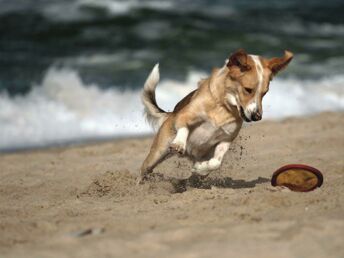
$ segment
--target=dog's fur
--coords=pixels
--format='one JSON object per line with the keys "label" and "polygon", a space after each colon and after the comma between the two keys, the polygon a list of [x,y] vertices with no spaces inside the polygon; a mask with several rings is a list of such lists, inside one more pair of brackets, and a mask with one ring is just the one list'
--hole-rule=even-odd
{"label": "dog's fur", "polygon": [[159,81],[159,66],[155,66],[145,83],[142,98],[147,119],[152,125],[160,127],[155,137],[149,154],[142,165],[139,179],[140,183],[153,169],[158,164],[172,154],[177,153],[181,155],[185,155],[194,162],[193,170],[197,172],[210,171],[220,167],[222,160],[230,145],[240,131],[243,121],[249,122],[261,120],[263,114],[262,105],[262,100],[269,88],[269,84],[273,77],[281,70],[285,68],[292,59],[293,54],[287,50],[282,58],[266,59],[260,56],[250,55],[241,49],[231,55],[222,68],[214,68],[209,78],[200,81],[197,89],[190,93],[177,104],[172,112],[166,112],[158,106],[155,97],[155,88]]}

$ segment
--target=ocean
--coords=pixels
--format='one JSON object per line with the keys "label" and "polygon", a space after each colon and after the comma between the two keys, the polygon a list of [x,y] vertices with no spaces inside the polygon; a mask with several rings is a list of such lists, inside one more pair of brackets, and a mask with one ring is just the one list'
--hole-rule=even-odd
{"label": "ocean", "polygon": [[282,55],[285,48],[295,53],[295,57],[290,66],[273,81],[264,102],[264,119],[281,119],[286,117],[309,115],[324,111],[344,111],[344,2],[340,0],[284,0],[243,0],[239,1],[217,0],[188,1],[184,0],[34,0],[0,0],[0,151],[55,145],[78,141],[149,134],[153,131],[143,119],[140,95],[144,81],[155,63],[160,63],[161,81],[157,90],[157,102],[168,111],[186,94],[196,88],[198,80],[206,77],[213,66],[221,66],[228,55],[239,48],[244,48],[250,53],[271,57]]}

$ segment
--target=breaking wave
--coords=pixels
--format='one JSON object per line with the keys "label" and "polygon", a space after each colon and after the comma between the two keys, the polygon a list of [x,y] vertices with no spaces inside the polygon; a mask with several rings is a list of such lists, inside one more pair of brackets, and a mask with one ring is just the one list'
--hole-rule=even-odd
{"label": "breaking wave", "polygon": [[[151,129],[145,121],[142,113],[143,107],[141,103],[139,90],[128,90],[122,91],[114,87],[107,89],[101,89],[95,84],[85,84],[75,70],[50,68],[44,77],[40,85],[34,85],[29,93],[25,95],[10,96],[5,92],[0,94],[0,148],[1,150],[51,145],[63,142],[80,141],[87,139],[96,139],[134,135],[139,135],[151,133]],[[294,79],[277,79],[273,81],[269,92],[264,100],[264,119],[279,119],[291,116],[307,115],[323,111],[329,111],[344,110],[344,76],[340,75],[315,81]],[[166,110],[171,110],[180,99],[195,88],[199,79],[207,77],[204,73],[196,72],[190,72],[185,82],[164,79],[157,88],[157,100],[160,106]]]}

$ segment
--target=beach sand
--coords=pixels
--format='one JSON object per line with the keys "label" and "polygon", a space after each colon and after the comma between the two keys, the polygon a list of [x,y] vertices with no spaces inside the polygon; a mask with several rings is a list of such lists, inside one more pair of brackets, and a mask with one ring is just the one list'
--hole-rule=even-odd
{"label": "beach sand", "polygon": [[[157,167],[151,181],[139,186],[135,186],[135,178],[152,142],[152,137],[124,139],[99,143],[5,154],[0,154],[0,257],[234,257],[238,258],[299,257],[344,257],[344,113],[324,113],[305,118],[292,118],[277,122],[269,121],[246,125],[226,156],[222,168],[203,180],[195,176],[190,177],[191,163],[185,159],[173,157]],[[307,193],[298,193],[282,188],[275,188],[270,185],[271,174],[278,168],[289,163],[305,163],[316,167],[324,173],[323,187]]]}

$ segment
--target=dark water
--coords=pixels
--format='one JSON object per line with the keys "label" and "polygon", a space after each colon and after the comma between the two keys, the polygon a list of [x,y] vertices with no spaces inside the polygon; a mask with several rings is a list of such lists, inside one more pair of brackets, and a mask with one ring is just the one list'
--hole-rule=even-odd
{"label": "dark water", "polygon": [[153,64],[160,61],[164,78],[183,80],[189,70],[202,70],[207,71],[213,66],[222,64],[228,54],[238,48],[245,48],[248,52],[270,56],[281,55],[284,48],[295,52],[296,56],[293,67],[286,72],[283,76],[301,78],[313,78],[344,73],[344,0],[324,0],[302,1],[296,0],[274,1],[270,0],[264,1],[251,0],[237,1],[188,1],[184,0],[166,1],[83,1],[61,0],[57,1],[27,0],[0,0],[0,90],[5,90],[12,95],[28,92],[34,83],[39,83],[47,69],[52,66],[73,68],[80,72],[82,78],[87,82],[93,82],[104,88],[110,87],[133,88],[142,87],[142,83]]}

